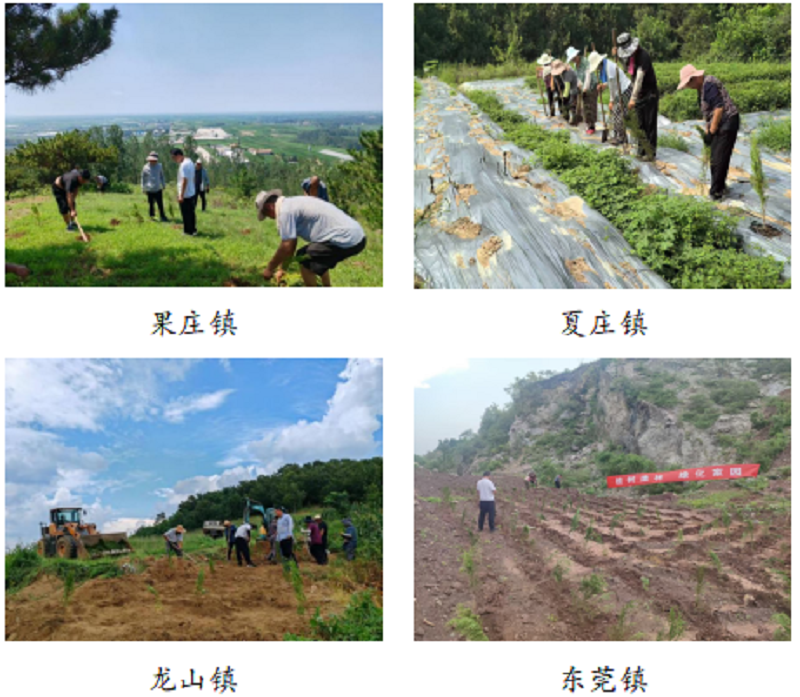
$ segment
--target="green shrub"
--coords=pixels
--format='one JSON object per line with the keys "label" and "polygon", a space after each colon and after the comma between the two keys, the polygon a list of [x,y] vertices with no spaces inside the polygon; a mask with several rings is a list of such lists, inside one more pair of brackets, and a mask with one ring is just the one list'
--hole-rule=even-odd
{"label": "green shrub", "polygon": [[296,641],[322,640],[335,641],[381,641],[383,637],[383,624],[382,609],[373,602],[371,591],[363,591],[352,595],[349,604],[342,615],[332,615],[326,619],[322,617],[318,608],[310,622],[312,633],[311,637],[302,637],[292,634],[286,634],[283,640]]}
{"label": "green shrub", "polygon": [[760,391],[757,383],[750,381],[743,381],[732,379],[718,379],[706,382],[711,400],[722,407],[726,412],[733,413],[741,412],[754,400],[760,396]]}
{"label": "green shrub", "polygon": [[[728,87],[756,81],[785,81],[791,79],[791,63],[762,62],[758,63],[729,63],[717,62],[709,63],[695,64],[704,70],[706,75],[713,75],[723,82]],[[659,62],[653,63],[661,95],[688,93],[693,93],[696,102],[696,93],[691,90],[677,92],[680,70],[685,65],[685,61],[679,62]]]}
{"label": "green shrub", "polygon": [[488,637],[485,633],[479,617],[466,605],[458,604],[456,612],[456,616],[446,624],[451,627],[467,641],[488,641]]}
{"label": "green shrub", "polygon": [[750,141],[751,169],[750,182],[759,199],[762,215],[762,224],[766,226],[766,207],[768,182],[764,174],[761,157],[758,138],[756,134],[752,134]]}
{"label": "green shrub", "polygon": [[759,144],[768,149],[774,151],[791,151],[791,118],[785,118],[783,119],[762,119],[759,123],[758,128],[756,132]]}
{"label": "green shrub", "polygon": [[682,419],[700,429],[707,429],[715,424],[719,416],[719,412],[706,394],[695,394],[690,397],[687,408],[681,414]]}
{"label": "green shrub", "polygon": [[772,616],[772,621],[776,622],[779,626],[774,635],[774,640],[779,641],[791,641],[791,616],[781,613],[779,613]]}
{"label": "green shrub", "polygon": [[661,641],[665,640],[672,641],[678,640],[683,634],[685,630],[685,622],[678,608],[671,607],[669,613],[669,625],[667,630],[665,633],[659,632],[657,636],[657,640]]}
{"label": "green shrub", "polygon": [[682,152],[689,152],[689,144],[685,138],[674,134],[669,133],[658,136],[658,148],[669,148],[681,151]]}
{"label": "green shrub", "polygon": [[[782,80],[766,80],[760,79],[737,84],[730,83],[723,81],[732,99],[741,114],[762,111],[772,111],[791,107],[791,83],[790,79]],[[659,113],[674,121],[686,121],[701,118],[701,113],[698,105],[696,90],[688,89],[661,97],[659,105]]]}
{"label": "green shrub", "polygon": [[606,590],[606,583],[602,576],[596,573],[592,573],[592,574],[581,579],[580,586],[581,593],[582,593],[585,600],[587,600],[595,595],[600,595]]}

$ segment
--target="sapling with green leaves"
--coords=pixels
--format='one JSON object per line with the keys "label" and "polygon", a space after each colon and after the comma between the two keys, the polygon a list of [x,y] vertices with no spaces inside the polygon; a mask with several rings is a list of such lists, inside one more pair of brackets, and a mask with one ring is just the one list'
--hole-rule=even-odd
{"label": "sapling with green leaves", "polygon": [[766,207],[768,183],[763,171],[761,155],[757,137],[754,133],[751,137],[750,145],[751,163],[751,169],[750,182],[760,201],[762,217],[762,227],[766,229]]}

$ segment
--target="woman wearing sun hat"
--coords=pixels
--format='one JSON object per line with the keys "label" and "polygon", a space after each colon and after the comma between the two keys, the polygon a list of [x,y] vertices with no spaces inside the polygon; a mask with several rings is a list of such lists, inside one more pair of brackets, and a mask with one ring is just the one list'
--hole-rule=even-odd
{"label": "woman wearing sun hat", "polygon": [[[559,60],[554,60],[551,65],[551,75],[555,77],[554,85],[558,87],[562,96],[562,117],[573,125],[577,125],[578,119],[577,111],[578,81],[577,76],[574,70],[570,69],[567,64]],[[566,114],[563,108],[564,101],[566,101],[564,94],[566,90],[566,83],[569,83],[569,94]]]}
{"label": "woman wearing sun hat", "polygon": [[633,84],[626,74],[619,67],[615,62],[607,59],[605,62],[609,93],[609,110],[612,116],[614,135],[610,143],[614,145],[621,145],[627,143],[627,134],[625,124],[625,117],[627,113],[627,107],[632,91]]}
{"label": "woman wearing sun hat", "polygon": [[633,79],[633,88],[627,109],[635,109],[639,128],[644,138],[638,137],[638,156],[646,161],[655,161],[657,149],[657,122],[659,98],[656,76],[649,53],[640,46],[638,38],[633,38],[626,31],[617,38],[616,54],[622,59],[626,71]]}
{"label": "woman wearing sun hat", "polygon": [[598,96],[601,90],[601,84],[597,75],[597,70],[602,64],[607,55],[598,54],[596,51],[592,51],[587,60],[581,61],[580,67],[584,70],[581,74],[580,81],[583,91],[583,117],[587,124],[586,135],[593,135],[595,132],[595,127],[597,119],[598,105]]}
{"label": "woman wearing sun hat", "polygon": [[553,117],[555,113],[554,108],[554,97],[557,101],[559,106],[559,112],[563,114],[563,97],[554,87],[554,79],[551,73],[551,67],[554,60],[549,51],[545,51],[536,62],[540,67],[537,72],[540,72],[544,82],[549,106],[549,118]]}
{"label": "woman wearing sun hat", "polygon": [[709,195],[714,200],[723,199],[727,188],[725,184],[732,154],[737,137],[740,121],[738,109],[721,81],[716,77],[709,75],[687,63],[681,70],[678,90],[689,88],[697,90],[700,109],[706,122],[706,132],[711,144],[711,183]]}

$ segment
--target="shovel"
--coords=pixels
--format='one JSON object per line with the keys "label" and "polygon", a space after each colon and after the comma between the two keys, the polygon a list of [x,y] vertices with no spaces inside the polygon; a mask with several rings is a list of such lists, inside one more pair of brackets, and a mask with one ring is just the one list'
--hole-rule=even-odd
{"label": "shovel", "polygon": [[79,230],[82,240],[84,243],[88,243],[89,239],[85,233],[81,225],[76,217],[74,220]]}

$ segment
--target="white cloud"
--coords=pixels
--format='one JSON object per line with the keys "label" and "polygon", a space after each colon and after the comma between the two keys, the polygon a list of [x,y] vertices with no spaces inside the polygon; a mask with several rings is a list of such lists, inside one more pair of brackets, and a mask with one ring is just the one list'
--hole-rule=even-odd
{"label": "white cloud", "polygon": [[219,360],[220,364],[227,373],[231,373],[232,371],[232,367],[231,362],[229,358],[222,358],[220,359]]}
{"label": "white cloud", "polygon": [[77,448],[65,445],[60,437],[53,433],[26,427],[10,426],[6,428],[6,481],[17,482],[39,482],[52,479],[61,471],[65,472],[70,470],[94,472],[99,472],[108,468],[108,462],[104,456],[96,452],[82,451]]}
{"label": "white cloud", "polygon": [[437,376],[462,371],[469,369],[469,359],[463,358],[434,358],[424,358],[424,364],[419,362],[413,366],[414,374],[413,382],[415,389],[426,389],[430,388],[428,381]]}
{"label": "white cloud", "polygon": [[351,359],[341,374],[333,396],[328,400],[325,414],[318,422],[302,420],[294,424],[265,430],[256,438],[234,448],[219,464],[228,467],[222,473],[208,476],[198,476],[179,481],[173,487],[158,489],[155,493],[173,507],[192,495],[218,490],[261,475],[273,473],[285,464],[293,462],[303,464],[316,460],[369,457],[375,453],[379,445],[373,434],[380,428],[379,416],[383,413],[383,386],[382,360]]}
{"label": "white cloud", "polygon": [[155,524],[155,519],[118,518],[116,519],[107,521],[103,523],[101,528],[99,528],[101,533],[119,533],[124,532],[130,535],[136,532],[139,528]]}
{"label": "white cloud", "polygon": [[183,422],[186,415],[192,413],[211,410],[218,408],[223,404],[228,396],[235,391],[231,389],[224,389],[215,392],[206,394],[180,397],[167,404],[163,411],[164,418],[171,423],[178,423]]}

